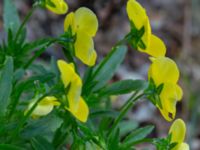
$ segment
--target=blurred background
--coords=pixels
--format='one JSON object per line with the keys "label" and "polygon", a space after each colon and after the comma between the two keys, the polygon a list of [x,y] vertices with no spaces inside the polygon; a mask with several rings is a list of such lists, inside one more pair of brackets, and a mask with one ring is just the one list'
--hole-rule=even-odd
{"label": "blurred background", "polygon": [[[200,54],[199,52],[200,48],[200,0],[169,0],[165,1],[159,0],[137,0],[145,7],[150,20],[153,33],[163,39],[167,47],[167,56],[174,59],[177,63],[180,69],[181,75],[179,82],[184,92],[184,96],[181,102],[177,103],[177,118],[182,117],[187,124],[187,140],[191,146],[191,150],[200,150],[200,127],[199,129],[200,117]],[[99,29],[95,39],[95,47],[98,54],[98,61],[107,54],[115,43],[124,37],[124,35],[129,32],[129,23],[126,11],[126,0],[67,0],[69,7],[69,11],[73,11],[82,6],[88,7],[95,12],[99,20]],[[31,41],[38,38],[52,36],[56,36],[63,33],[63,24],[65,15],[56,15],[46,10],[41,9],[37,9],[33,15],[27,26],[28,38]],[[171,123],[166,122],[155,107],[149,101],[141,101],[128,113],[128,118],[135,120],[141,125],[150,124],[154,124],[156,127],[151,136],[154,137],[162,137],[166,136]],[[147,55],[129,48],[129,50],[125,60],[118,71],[113,80],[130,79],[147,79],[147,73],[150,62]],[[14,0],[15,3],[19,12],[21,20],[27,14],[33,4],[33,0]],[[48,60],[52,54],[57,58],[64,58],[59,46],[53,46],[41,56],[41,61]],[[0,3],[0,40],[4,37],[2,13],[3,13],[3,1],[1,0]],[[117,97],[113,105],[117,110],[122,105],[127,96]],[[137,148],[142,150],[145,145],[142,145]]]}

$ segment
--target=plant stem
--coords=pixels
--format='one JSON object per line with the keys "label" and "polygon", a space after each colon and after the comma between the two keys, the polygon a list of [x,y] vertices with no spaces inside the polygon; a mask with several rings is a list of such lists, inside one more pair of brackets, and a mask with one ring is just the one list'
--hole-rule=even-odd
{"label": "plant stem", "polygon": [[109,131],[108,136],[111,132],[112,134],[112,132],[116,127],[121,120],[132,106],[134,103],[135,105],[135,102],[143,96],[145,95],[143,93],[137,96],[138,92],[135,92],[127,101],[121,108],[120,114],[119,115],[115,120],[110,130]]}
{"label": "plant stem", "polygon": [[63,49],[62,49],[65,56],[69,62],[74,64],[75,70],[78,74],[79,73],[78,70],[77,64],[76,63],[70,50],[69,48],[69,50],[63,47]]}

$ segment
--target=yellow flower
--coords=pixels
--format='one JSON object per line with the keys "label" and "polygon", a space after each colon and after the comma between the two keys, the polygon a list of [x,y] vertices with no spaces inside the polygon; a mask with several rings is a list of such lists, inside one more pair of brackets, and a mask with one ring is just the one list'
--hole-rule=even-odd
{"label": "yellow flower", "polygon": [[179,100],[181,100],[183,94],[182,91],[181,87],[177,84],[179,77],[179,71],[177,66],[175,62],[169,58],[160,56],[162,57],[152,58],[151,59],[152,63],[149,69],[148,73],[148,77],[149,79],[153,79],[154,82],[157,87],[162,84],[163,84],[163,88],[160,94],[160,98],[162,106],[162,108],[159,107],[159,105],[157,105],[160,111],[163,116],[167,121],[172,121],[170,120],[174,119],[176,112],[176,102]]}
{"label": "yellow flower", "polygon": [[68,7],[67,3],[63,0],[45,0],[45,7],[51,11],[57,14],[64,14],[68,11]]}
{"label": "yellow flower", "polygon": [[177,145],[171,150],[189,150],[189,145],[186,143],[184,143],[185,135],[186,131],[186,127],[184,121],[181,119],[176,119],[171,126],[169,131],[169,135],[170,133],[172,137],[171,142],[172,143],[177,143]]}
{"label": "yellow flower", "polygon": [[[34,118],[41,117],[39,116],[44,116],[48,114],[52,111],[54,106],[56,106],[60,104],[57,100],[56,97],[52,96],[47,96],[43,98],[37,105],[33,111],[31,115]],[[29,104],[28,108],[25,113],[32,108],[32,107],[36,102],[36,100],[34,100]]]}
{"label": "yellow flower", "polygon": [[[137,49],[142,52],[144,52],[152,56],[156,57],[160,56],[164,56],[166,52],[166,48],[165,45],[161,39],[155,35],[151,33],[151,29],[149,19],[144,8],[135,0],[129,0],[127,3],[127,12],[129,19],[134,25],[137,30],[142,30],[140,29],[144,28],[144,33],[140,39],[141,41],[137,43]],[[144,47],[140,46],[141,42],[142,43],[145,45]]]}
{"label": "yellow flower", "polygon": [[57,64],[61,74],[61,78],[65,88],[69,88],[67,93],[67,97],[69,106],[65,108],[72,113],[77,119],[83,122],[86,122],[88,117],[89,111],[89,109],[86,103],[82,97],[81,98],[82,84],[81,78],[76,74],[73,63],[71,63],[69,64],[62,60],[58,60]]}
{"label": "yellow flower", "polygon": [[67,31],[68,31],[69,27],[71,28],[73,34],[76,35],[76,40],[74,44],[75,53],[76,57],[80,59],[83,63],[87,65],[92,66],[95,64],[97,55],[94,49],[93,37],[94,37],[97,31],[98,27],[98,21],[96,16],[90,9],[83,7],[80,8],[74,12],[72,12],[66,16],[64,24],[64,30]]}

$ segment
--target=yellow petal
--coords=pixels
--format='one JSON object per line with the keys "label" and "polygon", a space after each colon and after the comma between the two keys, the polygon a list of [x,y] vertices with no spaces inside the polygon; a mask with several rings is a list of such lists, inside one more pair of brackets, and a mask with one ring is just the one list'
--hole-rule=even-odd
{"label": "yellow petal", "polygon": [[92,66],[95,64],[97,55],[96,54],[95,50],[94,49],[93,39],[89,36],[83,32],[81,31],[80,30],[77,34],[75,43],[74,45],[75,49],[75,53],[76,57],[80,59],[83,63],[87,65]]}
{"label": "yellow petal", "polygon": [[[33,111],[31,115],[32,116],[39,116],[37,117],[42,116],[44,116],[48,114],[52,111],[54,106],[57,105],[59,105],[59,102],[55,102],[58,100],[53,96],[48,96],[44,98],[38,103],[38,104]],[[28,109],[26,112],[31,109],[33,105],[34,105],[36,101],[34,100],[33,102],[29,104]]]}
{"label": "yellow petal", "polygon": [[176,98],[179,102],[181,100],[183,96],[183,92],[181,87],[178,85],[177,84],[175,88],[176,94]]}
{"label": "yellow petal", "polygon": [[145,31],[142,37],[142,40],[146,47],[146,49],[144,49],[144,52],[149,53],[146,51],[148,51],[151,40],[150,41],[151,37],[151,28],[148,17],[147,17],[144,23],[144,27]]}
{"label": "yellow petal", "polygon": [[64,31],[67,31],[69,28],[70,26],[74,35],[76,31],[75,26],[74,13],[72,12],[70,13],[66,16],[66,17],[64,21]]}
{"label": "yellow petal", "polygon": [[80,98],[81,93],[82,89],[82,82],[80,78],[77,74],[74,74],[74,76],[70,83],[70,87],[68,92],[67,95],[68,100],[70,108],[77,109]]}
{"label": "yellow petal", "polygon": [[73,66],[69,64],[62,60],[58,60],[57,63],[59,70],[61,74],[61,78],[63,83],[66,88],[72,80],[74,76],[75,72],[73,67],[71,67]]}
{"label": "yellow petal", "polygon": [[47,9],[48,9],[53,12],[57,14],[64,14],[68,11],[68,7],[67,3],[63,0],[51,0],[51,1],[55,6],[56,7],[50,6],[47,2],[46,5]]}
{"label": "yellow petal", "polygon": [[149,47],[147,47],[146,51],[143,52],[145,52],[152,56],[157,57],[161,56],[165,56],[166,51],[166,47],[164,43],[161,39],[156,36],[152,34],[150,37]]}
{"label": "yellow petal", "polygon": [[61,105],[60,104],[57,100],[57,98],[53,96],[48,96],[46,97],[38,103],[40,104],[38,105],[47,105],[51,104],[55,106]]}
{"label": "yellow petal", "polygon": [[176,147],[171,150],[189,150],[190,149],[188,144],[186,143],[181,143],[176,149]]}
{"label": "yellow petal", "polygon": [[[174,118],[176,114],[176,110],[177,96],[176,89],[177,85],[175,84],[168,83],[164,83],[164,85],[160,95],[161,105],[162,103],[162,109],[160,109],[161,113],[166,120],[168,121],[172,121]],[[159,107],[158,105],[157,107]]]}
{"label": "yellow petal", "polygon": [[145,9],[135,0],[130,0],[127,2],[127,6],[126,8],[129,19],[134,23],[137,29],[139,29],[143,26],[144,26],[145,23],[143,22],[145,22],[147,17]]}
{"label": "yellow petal", "polygon": [[164,108],[162,109],[158,107],[158,108],[160,111],[165,120],[166,120],[170,122],[174,119],[176,114],[176,110],[175,108],[175,112],[173,112],[169,114],[169,112]]}
{"label": "yellow petal", "polygon": [[155,83],[157,86],[162,83],[168,82],[169,83],[173,83],[175,84],[178,80],[179,76],[179,72],[178,68],[176,64],[172,59],[165,57],[158,57],[154,59],[151,65],[148,73],[148,77],[153,79]]}
{"label": "yellow petal", "polygon": [[[175,117],[176,113],[176,105],[177,101],[181,99],[182,97],[182,93],[181,93],[182,91],[180,87],[176,84],[168,83],[164,83],[164,85],[160,95],[161,105],[162,103],[162,110],[161,108],[159,109],[164,118],[168,121],[172,121]],[[159,107],[159,105],[156,106]]]}
{"label": "yellow petal", "polygon": [[86,102],[84,101],[82,97],[80,97],[79,104],[77,110],[76,110],[69,108],[68,109],[76,118],[82,122],[86,122],[89,114],[89,109]]}
{"label": "yellow petal", "polygon": [[182,143],[183,143],[184,139],[185,139],[186,127],[184,121],[181,119],[176,119],[171,126],[169,132],[169,134],[172,134],[172,138],[171,142],[174,143],[174,142],[178,143],[176,147],[180,146],[178,145]]}
{"label": "yellow petal", "polygon": [[77,109],[82,89],[82,83],[81,79],[76,73],[74,69],[74,65],[71,63],[69,64],[62,60],[58,60],[57,62],[58,66],[59,69],[61,74],[61,78],[65,87],[65,88],[70,85],[67,95],[68,100],[70,108]]}
{"label": "yellow petal", "polygon": [[75,25],[77,29],[78,30],[82,30],[80,31],[85,32],[90,36],[95,36],[96,33],[98,28],[98,21],[96,15],[89,9],[85,7],[82,7],[80,8],[76,11],[74,16],[75,18]]}

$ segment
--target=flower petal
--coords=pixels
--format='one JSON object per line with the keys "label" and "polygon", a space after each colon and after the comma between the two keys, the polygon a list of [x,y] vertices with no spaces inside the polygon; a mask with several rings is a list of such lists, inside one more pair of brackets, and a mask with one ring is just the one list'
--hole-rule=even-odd
{"label": "flower petal", "polygon": [[[172,121],[174,118],[176,114],[176,105],[178,98],[177,100],[178,96],[177,98],[177,93],[176,89],[178,85],[169,83],[164,83],[163,89],[162,90],[160,96],[162,106],[162,110],[161,108],[160,110],[164,118],[168,121]],[[158,105],[157,107],[159,107]]]}
{"label": "flower petal", "polygon": [[175,118],[176,113],[176,109],[175,108],[175,112],[171,112],[169,115],[169,113],[165,108],[161,109],[162,108],[158,108],[160,111],[165,120],[166,120],[170,122]]}
{"label": "flower petal", "polygon": [[[37,104],[37,105],[33,111],[31,115],[31,116],[36,117],[44,116],[48,114],[52,111],[54,106],[57,105],[59,105],[59,103],[56,98],[57,97],[52,96],[48,96],[44,98]],[[34,101],[30,103],[27,110],[26,111],[26,112],[32,108],[32,106],[36,103],[35,99]]]}
{"label": "flower petal", "polygon": [[88,35],[94,37],[96,33],[98,28],[98,21],[96,15],[89,9],[85,7],[82,7],[78,9],[75,13],[75,25],[77,29],[77,30],[81,30],[83,33],[83,31],[87,33]]}
{"label": "flower petal", "polygon": [[76,57],[78,57],[81,61],[87,65],[92,66],[95,64],[97,55],[96,54],[95,50],[94,49],[93,39],[89,36],[83,32],[81,31],[80,30],[77,34],[75,43],[74,45],[75,49],[75,53]]}
{"label": "flower petal", "polygon": [[75,110],[70,108],[68,110],[79,120],[83,122],[86,122],[89,114],[89,109],[87,105],[87,104],[81,96],[80,98],[78,108],[79,109]]}
{"label": "flower petal", "polygon": [[66,17],[64,21],[64,31],[67,31],[69,28],[70,26],[74,35],[76,31],[75,26],[74,13],[72,12],[70,13],[66,16]]}
{"label": "flower petal", "polygon": [[61,78],[63,83],[66,88],[72,80],[74,76],[75,72],[73,66],[69,64],[62,60],[58,60],[57,63],[59,70],[61,74]]}
{"label": "flower petal", "polygon": [[51,0],[51,1],[55,6],[54,7],[49,5],[47,2],[46,5],[47,9],[48,9],[53,12],[57,14],[64,14],[68,11],[68,7],[67,3],[63,0]]}
{"label": "flower petal", "polygon": [[181,119],[176,119],[171,126],[169,132],[169,134],[172,134],[172,138],[171,142],[173,143],[174,142],[178,143],[178,144],[176,147],[180,145],[179,144],[184,143],[183,142],[185,137],[186,129],[186,127],[184,121]]}
{"label": "flower petal", "polygon": [[180,101],[181,100],[183,96],[183,92],[181,87],[178,85],[177,84],[175,88],[176,96],[176,100]]}
{"label": "flower petal", "polygon": [[69,64],[62,60],[58,60],[57,65],[58,63],[58,67],[61,73],[61,78],[64,84],[65,88],[70,85],[67,95],[68,100],[70,108],[77,109],[81,93],[82,89],[82,83],[81,79],[76,73],[74,69],[74,65],[71,63]]}
{"label": "flower petal", "polygon": [[[182,143],[177,147],[177,149],[173,149],[173,150],[189,150],[190,148],[189,148],[189,145],[187,143]],[[175,148],[176,148],[176,147]]]}
{"label": "flower petal", "polygon": [[164,43],[161,39],[156,36],[152,34],[150,37],[149,47],[147,47],[146,51],[143,51],[154,57],[165,56],[166,51],[166,47]]}
{"label": "flower petal", "polygon": [[69,107],[75,109],[73,110],[78,109],[78,104],[80,99],[82,88],[82,82],[80,78],[76,73],[75,75],[74,73],[73,78],[70,83],[70,87],[69,90],[67,94],[68,101],[69,103]]}
{"label": "flower petal", "polygon": [[153,79],[156,85],[160,85],[162,83],[177,83],[179,76],[179,72],[178,68],[176,64],[172,59],[165,57],[158,57],[154,59],[153,60],[148,73],[148,77]]}
{"label": "flower petal", "polygon": [[144,26],[145,23],[143,22],[145,22],[147,17],[145,9],[135,0],[130,0],[127,2],[127,6],[126,8],[129,19],[133,22],[137,29],[139,29]]}

